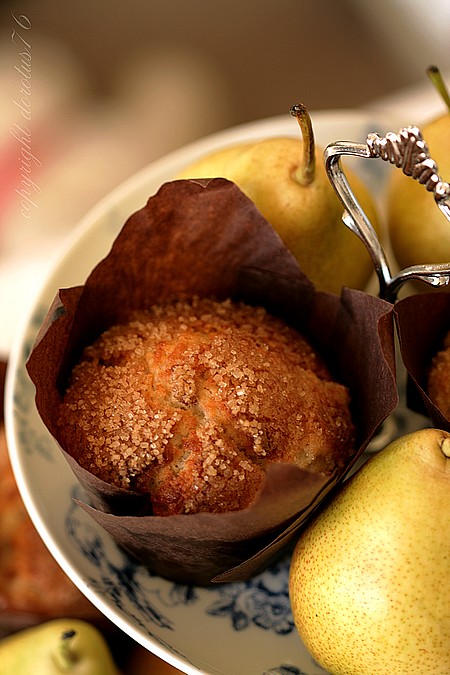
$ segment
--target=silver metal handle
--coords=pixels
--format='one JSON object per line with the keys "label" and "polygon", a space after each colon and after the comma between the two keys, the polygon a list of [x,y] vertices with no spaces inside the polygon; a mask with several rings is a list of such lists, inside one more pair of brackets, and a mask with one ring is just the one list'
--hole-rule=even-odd
{"label": "silver metal handle", "polygon": [[431,158],[426,144],[419,129],[412,126],[401,129],[397,135],[389,131],[384,138],[373,132],[368,135],[365,144],[340,141],[328,145],[324,152],[324,161],[328,176],[344,206],[343,223],[362,240],[370,253],[379,282],[379,296],[393,303],[402,285],[408,281],[418,280],[435,287],[450,285],[450,263],[417,265],[407,268],[392,276],[386,256],[375,231],[352,191],[342,168],[341,159],[344,155],[374,159],[380,158],[402,169],[404,173],[423,184],[428,191],[433,192],[436,204],[450,222],[450,185],[440,178],[436,162]]}

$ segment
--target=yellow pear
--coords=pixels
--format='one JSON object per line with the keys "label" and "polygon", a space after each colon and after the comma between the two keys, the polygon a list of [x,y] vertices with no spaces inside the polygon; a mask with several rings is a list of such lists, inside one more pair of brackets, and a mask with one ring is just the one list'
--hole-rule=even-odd
{"label": "yellow pear", "polygon": [[333,675],[448,675],[450,671],[450,433],[432,428],[413,432],[394,441],[378,454],[373,456],[345,484],[337,495],[316,518],[297,542],[291,563],[289,589],[294,620],[303,642],[317,661]]}
{"label": "yellow pear", "polygon": [[68,619],[56,619],[26,629],[0,640],[0,675],[57,675],[61,674],[72,675],[120,675],[114,662],[109,647],[102,634],[92,625],[82,620]]}
{"label": "yellow pear", "polygon": [[[277,137],[230,146],[207,155],[184,169],[176,178],[201,178],[222,177],[233,181],[253,202],[278,233],[285,244],[295,256],[301,268],[314,283],[318,289],[340,293],[342,286],[364,289],[373,273],[373,265],[363,243],[342,222],[343,207],[328,178],[323,163],[323,151],[315,147],[314,135],[310,118],[305,106],[299,104],[290,111],[297,117],[303,138]],[[368,190],[354,173],[345,171],[350,183],[363,209],[379,233],[380,227],[375,204]]]}
{"label": "yellow pear", "polygon": [[[393,253],[401,269],[416,264],[441,263],[450,262],[450,223],[435,203],[434,195],[426,190],[419,182],[406,175],[397,169],[390,176],[387,195],[387,223]],[[439,174],[444,181],[450,182],[450,99],[437,69],[433,67],[429,69],[430,77],[440,80],[441,84],[437,85],[448,107],[447,112],[420,127],[432,159],[438,164]]]}

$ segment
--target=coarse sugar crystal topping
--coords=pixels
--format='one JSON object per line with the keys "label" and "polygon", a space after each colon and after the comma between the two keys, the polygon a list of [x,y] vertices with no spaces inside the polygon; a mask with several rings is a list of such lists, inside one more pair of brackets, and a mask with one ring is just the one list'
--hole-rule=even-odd
{"label": "coarse sugar crystal topping", "polygon": [[258,491],[268,462],[285,461],[327,473],[345,460],[353,445],[353,427],[348,410],[349,396],[346,388],[333,381],[326,366],[305,338],[292,328],[263,309],[236,302],[194,298],[133,313],[128,323],[111,327],[92,345],[87,347],[79,364],[75,366],[61,408],[59,422],[63,444],[81,465],[104,480],[120,487],[151,493],[156,514],[234,510],[247,505]]}

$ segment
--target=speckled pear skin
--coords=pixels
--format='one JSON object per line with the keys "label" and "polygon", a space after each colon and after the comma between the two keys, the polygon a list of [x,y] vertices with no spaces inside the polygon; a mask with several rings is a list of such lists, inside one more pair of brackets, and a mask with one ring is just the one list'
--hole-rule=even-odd
{"label": "speckled pear skin", "polygon": [[[445,263],[450,259],[450,227],[447,219],[437,206],[434,197],[424,186],[401,171],[393,170],[387,186],[386,213],[387,223],[392,250],[398,265],[401,269],[416,264]],[[422,133],[432,159],[436,161],[441,178],[448,183],[450,179],[450,110],[421,127]]]}
{"label": "speckled pear skin", "polygon": [[289,590],[294,619],[301,638],[316,660],[334,675],[449,675],[450,668],[450,433],[432,428],[428,428],[410,433],[394,441],[372,458],[348,481],[340,492],[316,518],[297,543],[291,563]]}
{"label": "speckled pear skin", "polygon": [[[340,294],[342,286],[364,290],[373,272],[373,264],[363,243],[342,222],[342,206],[329,181],[323,162],[323,148],[316,148],[314,181],[307,185],[302,185],[296,178],[296,173],[301,165],[303,149],[303,141],[295,138],[277,137],[226,147],[203,157],[182,171],[178,178],[221,176],[236,183],[272,225],[288,248],[293,253],[302,269],[319,290]],[[380,236],[382,232],[378,211],[371,193],[355,173],[347,170],[347,178],[364,211]]]}

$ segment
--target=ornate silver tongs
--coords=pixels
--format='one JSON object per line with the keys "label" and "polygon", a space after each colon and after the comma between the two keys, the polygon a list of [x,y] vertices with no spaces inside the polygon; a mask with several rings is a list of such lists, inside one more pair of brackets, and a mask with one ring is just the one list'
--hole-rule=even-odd
{"label": "ornate silver tongs", "polygon": [[450,285],[450,263],[417,265],[409,267],[392,276],[386,256],[375,231],[372,225],[358,203],[349,185],[341,165],[341,157],[348,156],[371,158],[380,158],[402,169],[405,174],[419,181],[429,191],[433,193],[437,205],[450,222],[450,184],[440,179],[436,162],[430,157],[428,148],[419,128],[412,126],[400,129],[398,134],[389,131],[384,138],[375,133],[369,133],[365,144],[341,141],[328,145],[324,152],[324,161],[329,178],[344,206],[343,223],[364,242],[371,256],[378,278],[381,298],[394,302],[400,288],[406,281],[419,280],[434,287],[438,287]]}

